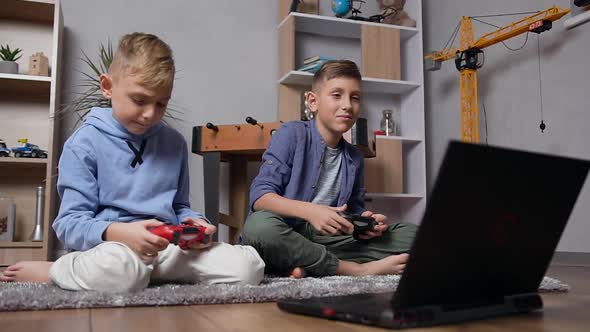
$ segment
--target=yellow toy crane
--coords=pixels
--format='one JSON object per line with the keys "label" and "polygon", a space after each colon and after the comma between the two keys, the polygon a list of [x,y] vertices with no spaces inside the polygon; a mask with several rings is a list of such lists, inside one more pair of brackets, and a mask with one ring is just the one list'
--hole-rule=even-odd
{"label": "yellow toy crane", "polygon": [[526,32],[540,33],[552,28],[552,23],[571,11],[554,6],[548,9],[541,11],[484,35],[474,42],[472,17],[462,16],[460,23],[460,48],[448,48],[428,54],[424,58],[434,60],[432,70],[439,70],[441,62],[455,58],[455,64],[460,73],[460,83],[461,113],[462,131],[461,135],[462,141],[475,143],[479,142],[478,102],[477,89],[477,70],[483,65],[479,60],[479,54],[483,53],[482,49]]}

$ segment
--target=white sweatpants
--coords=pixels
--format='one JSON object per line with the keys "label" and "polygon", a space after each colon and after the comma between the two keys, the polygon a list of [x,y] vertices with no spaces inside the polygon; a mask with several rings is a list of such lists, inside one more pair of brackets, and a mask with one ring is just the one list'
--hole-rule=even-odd
{"label": "white sweatpants", "polygon": [[87,251],[81,252],[72,252],[61,257],[53,264],[50,270],[50,279],[61,288],[69,290],[90,290],[112,292],[138,291],[147,287],[150,281],[179,281],[195,283],[200,282],[211,284],[221,283],[234,284],[259,284],[263,277],[265,264],[253,247],[249,246],[231,245],[224,243],[213,243],[211,247],[197,250],[182,250],[177,246],[171,244],[150,262],[144,262],[130,249],[126,245],[116,242],[105,242]]}

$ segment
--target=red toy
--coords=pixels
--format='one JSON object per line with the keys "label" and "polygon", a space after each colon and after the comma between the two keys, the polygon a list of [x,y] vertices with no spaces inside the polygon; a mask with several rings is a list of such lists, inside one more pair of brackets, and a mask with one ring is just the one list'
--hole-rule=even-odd
{"label": "red toy", "polygon": [[171,243],[177,245],[183,250],[189,249],[190,244],[200,243],[208,241],[208,235],[205,234],[206,227],[186,224],[177,225],[165,225],[147,228],[150,232],[166,239]]}

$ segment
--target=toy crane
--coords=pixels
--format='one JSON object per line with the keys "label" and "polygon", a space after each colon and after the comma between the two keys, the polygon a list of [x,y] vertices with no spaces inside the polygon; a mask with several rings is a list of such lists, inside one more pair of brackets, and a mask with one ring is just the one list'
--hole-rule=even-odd
{"label": "toy crane", "polygon": [[571,11],[554,6],[548,9],[539,12],[484,35],[474,42],[472,17],[462,16],[460,24],[460,48],[448,48],[428,54],[424,57],[433,61],[432,70],[439,70],[441,62],[455,58],[456,67],[460,73],[460,87],[462,131],[461,135],[462,141],[475,143],[479,142],[478,102],[477,91],[477,70],[484,64],[479,61],[479,55],[483,53],[482,49],[526,32],[540,33],[552,28],[552,23]]}

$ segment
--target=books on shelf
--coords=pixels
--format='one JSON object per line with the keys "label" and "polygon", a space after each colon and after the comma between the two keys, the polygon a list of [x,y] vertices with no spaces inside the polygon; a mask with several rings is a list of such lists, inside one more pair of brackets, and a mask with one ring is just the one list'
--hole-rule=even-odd
{"label": "books on shelf", "polygon": [[303,71],[307,72],[314,73],[327,61],[333,60],[334,59],[328,57],[316,55],[317,56],[314,56],[308,57],[303,60],[303,66],[298,69],[299,71]]}
{"label": "books on shelf", "polygon": [[299,71],[303,71],[307,72],[314,73],[319,70],[320,67],[322,66],[323,62],[316,62],[302,67],[297,70]]}
{"label": "books on shelf", "polygon": [[308,57],[303,60],[303,65],[307,65],[315,62],[319,60],[325,60],[323,61],[333,60],[333,59],[328,57],[316,55],[317,56],[314,56]]}

